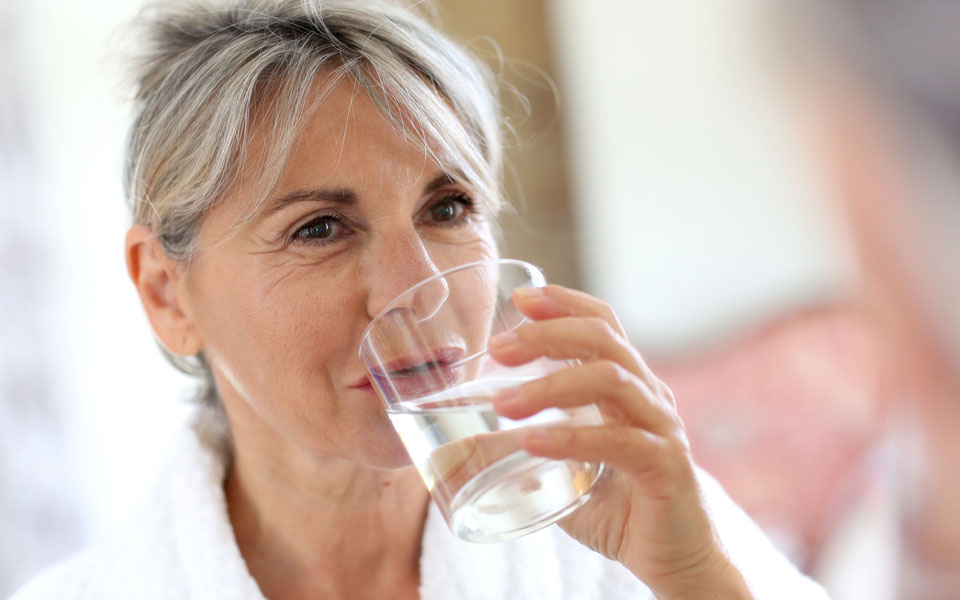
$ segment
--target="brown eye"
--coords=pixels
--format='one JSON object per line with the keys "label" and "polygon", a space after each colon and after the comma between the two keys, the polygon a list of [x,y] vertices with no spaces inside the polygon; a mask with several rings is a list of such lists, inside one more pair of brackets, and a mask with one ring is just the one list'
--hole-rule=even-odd
{"label": "brown eye", "polygon": [[464,194],[457,194],[440,199],[429,207],[429,217],[431,221],[438,224],[453,225],[457,224],[465,219],[473,208],[473,202],[469,197]]}
{"label": "brown eye", "polygon": [[464,210],[462,205],[452,200],[444,200],[432,206],[430,210],[433,220],[439,222],[445,222],[454,221]]}
{"label": "brown eye", "polygon": [[299,228],[294,235],[295,241],[326,241],[339,235],[339,231],[342,226],[336,219],[329,217],[324,217],[314,220]]}

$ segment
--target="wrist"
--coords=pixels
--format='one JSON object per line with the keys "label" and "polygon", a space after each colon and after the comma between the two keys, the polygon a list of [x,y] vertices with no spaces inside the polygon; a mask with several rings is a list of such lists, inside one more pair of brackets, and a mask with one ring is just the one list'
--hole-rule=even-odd
{"label": "wrist", "polygon": [[677,573],[650,588],[657,600],[754,600],[755,598],[740,570],[735,566],[725,554],[721,553],[711,559],[709,563],[683,573]]}

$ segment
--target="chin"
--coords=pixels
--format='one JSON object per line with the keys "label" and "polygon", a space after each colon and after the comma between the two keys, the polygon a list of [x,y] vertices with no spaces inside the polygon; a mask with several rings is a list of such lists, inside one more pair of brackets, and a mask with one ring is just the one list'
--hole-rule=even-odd
{"label": "chin", "polygon": [[413,464],[397,433],[389,422],[389,421],[375,423],[367,428],[359,438],[361,447],[357,450],[363,455],[358,458],[358,462],[363,462],[377,468],[386,469],[398,469],[408,467]]}

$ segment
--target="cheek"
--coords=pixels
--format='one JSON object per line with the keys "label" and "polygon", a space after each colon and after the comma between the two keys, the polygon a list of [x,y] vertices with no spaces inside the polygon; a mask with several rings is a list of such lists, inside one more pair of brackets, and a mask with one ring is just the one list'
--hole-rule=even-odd
{"label": "cheek", "polygon": [[[355,362],[357,346],[366,318],[363,290],[358,287],[354,269],[347,265],[327,264],[325,269],[302,256],[279,263],[249,264],[249,256],[218,255],[196,265],[192,275],[195,317],[204,345],[204,352],[214,368],[224,374],[236,390],[250,401],[283,397],[293,402],[306,402],[306,395],[316,402],[318,392],[332,392],[331,374]],[[428,250],[438,269],[443,270],[460,264],[499,257],[490,228],[482,224],[473,236],[458,243],[431,242]],[[470,295],[456,311],[478,312],[477,295]],[[472,336],[471,344],[486,345],[485,336]],[[479,312],[489,312],[491,308],[484,303]]]}
{"label": "cheek", "polygon": [[464,239],[456,241],[445,240],[441,241],[426,241],[428,252],[438,270],[443,271],[466,263],[499,258],[499,252],[491,230],[487,224],[477,225],[477,230]]}
{"label": "cheek", "polygon": [[204,349],[213,366],[223,373],[237,390],[250,401],[283,397],[294,402],[302,401],[303,391],[309,389],[315,402],[317,391],[330,389],[329,366],[349,354],[344,348],[351,336],[350,307],[357,303],[351,300],[351,286],[346,282],[315,281],[308,269],[270,269],[262,272],[239,268],[218,270],[232,275],[225,276],[213,274],[203,281],[203,290],[199,296],[197,321],[204,341]]}

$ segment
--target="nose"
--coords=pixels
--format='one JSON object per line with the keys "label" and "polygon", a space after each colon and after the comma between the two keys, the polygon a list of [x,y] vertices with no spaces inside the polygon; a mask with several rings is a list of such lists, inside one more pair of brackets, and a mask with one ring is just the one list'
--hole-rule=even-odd
{"label": "nose", "polygon": [[412,294],[403,294],[410,288],[432,277],[440,272],[416,231],[406,231],[394,235],[378,244],[370,263],[367,275],[368,284],[367,313],[372,318],[388,307],[393,311],[404,312],[417,321],[423,321],[433,316],[447,299],[449,292],[446,281],[437,278],[422,284]]}

